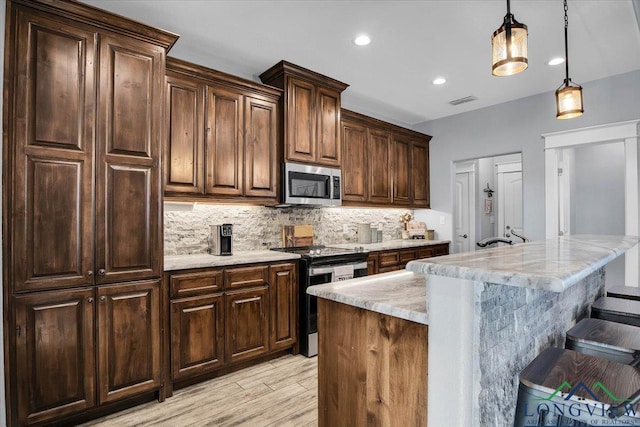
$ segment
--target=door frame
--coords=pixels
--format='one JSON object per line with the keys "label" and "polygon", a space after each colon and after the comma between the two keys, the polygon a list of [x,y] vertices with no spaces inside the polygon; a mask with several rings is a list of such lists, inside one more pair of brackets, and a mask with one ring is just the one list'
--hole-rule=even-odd
{"label": "door frame", "polygon": [[455,196],[455,183],[457,174],[468,174],[469,178],[469,196],[468,200],[469,210],[469,228],[468,232],[469,248],[471,252],[475,251],[477,218],[476,217],[476,194],[477,190],[476,185],[476,178],[477,170],[476,166],[477,160],[470,161],[456,162],[454,166],[453,187],[454,195],[453,206],[454,204],[452,223],[452,248],[455,248],[455,241],[457,237],[455,227],[455,218],[457,215],[460,207],[457,204]]}
{"label": "door frame", "polygon": [[[558,175],[558,169],[562,163],[562,153],[564,149],[578,147],[590,144],[624,142],[625,156],[625,235],[640,236],[639,202],[640,198],[638,176],[640,161],[638,156],[639,134],[638,126],[640,119],[608,124],[551,133],[543,134],[545,155],[545,194],[546,238],[556,238],[559,234],[561,223],[559,216],[561,203],[559,186],[562,182]],[[640,287],[640,251],[637,245],[625,252],[625,285]],[[563,211],[563,217],[569,213]]]}

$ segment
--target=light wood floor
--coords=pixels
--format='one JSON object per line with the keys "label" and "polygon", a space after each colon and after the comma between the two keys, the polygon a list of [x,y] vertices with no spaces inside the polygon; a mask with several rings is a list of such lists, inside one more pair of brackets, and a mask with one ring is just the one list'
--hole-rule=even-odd
{"label": "light wood floor", "polygon": [[164,403],[151,402],[83,424],[83,426],[125,427],[130,426],[169,426],[173,427],[200,426],[241,426],[262,427],[273,426],[283,427],[287,426],[296,427],[317,426],[318,413],[317,406],[317,357],[309,358],[299,355],[287,355],[280,358],[189,387],[174,391],[173,397],[166,399]]}

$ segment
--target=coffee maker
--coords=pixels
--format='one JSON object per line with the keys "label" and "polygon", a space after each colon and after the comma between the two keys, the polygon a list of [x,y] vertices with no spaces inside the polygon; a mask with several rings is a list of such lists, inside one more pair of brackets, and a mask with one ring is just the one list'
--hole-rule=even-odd
{"label": "coffee maker", "polygon": [[211,225],[211,229],[209,237],[209,244],[208,253],[213,255],[226,256],[232,255],[232,224],[223,224],[219,225]]}

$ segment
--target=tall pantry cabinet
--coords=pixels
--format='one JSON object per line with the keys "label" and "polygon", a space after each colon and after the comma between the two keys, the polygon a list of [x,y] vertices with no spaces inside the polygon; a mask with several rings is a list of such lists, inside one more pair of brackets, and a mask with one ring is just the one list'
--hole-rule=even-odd
{"label": "tall pantry cabinet", "polygon": [[3,197],[5,346],[9,425],[47,424],[125,398],[153,391],[162,399],[160,297],[163,266],[162,225],[161,137],[163,114],[163,86],[166,50],[176,41],[177,36],[74,2],[46,0],[8,0],[4,106],[4,185]]}

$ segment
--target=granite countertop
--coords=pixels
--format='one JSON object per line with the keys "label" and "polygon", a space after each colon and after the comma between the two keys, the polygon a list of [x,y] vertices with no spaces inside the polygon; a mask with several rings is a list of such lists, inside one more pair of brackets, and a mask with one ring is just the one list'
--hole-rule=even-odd
{"label": "granite countertop", "polygon": [[447,244],[451,242],[448,240],[436,240],[414,239],[409,239],[405,240],[399,239],[397,240],[392,240],[375,243],[371,243],[367,244],[363,243],[329,244],[327,246],[351,249],[355,247],[362,247],[367,251],[373,252],[374,251],[378,251],[400,249],[420,247],[442,244]]}
{"label": "granite countertop", "polygon": [[299,259],[300,255],[282,252],[266,250],[260,251],[239,251],[230,256],[218,256],[206,254],[176,255],[164,256],[164,271],[169,271],[189,269],[245,264]]}
{"label": "granite countertop", "polygon": [[337,282],[307,287],[308,294],[372,311],[427,325],[428,321],[427,300],[426,302],[427,288],[424,275],[404,270]]}
{"label": "granite countertop", "polygon": [[640,241],[637,236],[572,235],[564,237],[481,250],[413,261],[407,264],[407,270],[425,273],[429,275],[443,276],[492,283],[562,292],[588,275],[602,267],[634,246]]}

